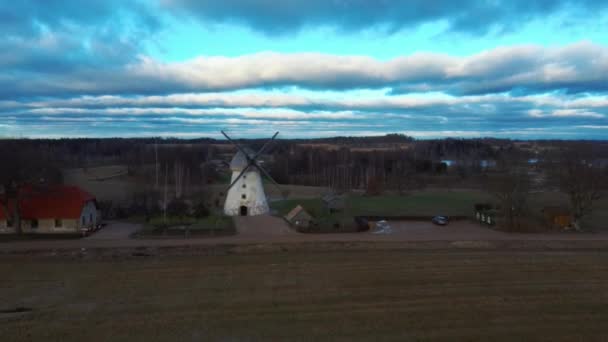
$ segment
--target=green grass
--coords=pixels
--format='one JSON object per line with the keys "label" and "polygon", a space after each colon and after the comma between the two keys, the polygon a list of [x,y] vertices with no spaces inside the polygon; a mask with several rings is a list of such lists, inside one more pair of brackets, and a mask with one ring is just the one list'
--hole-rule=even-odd
{"label": "green grass", "polygon": [[217,230],[234,229],[233,220],[231,217],[215,215],[210,215],[208,217],[196,220],[194,223],[189,226],[189,230]]}
{"label": "green grass", "polygon": [[349,210],[356,215],[375,215],[398,216],[433,216],[439,214],[453,216],[467,216],[472,214],[475,203],[491,200],[490,196],[484,193],[476,191],[425,191],[421,192],[415,192],[405,196],[393,195],[371,196],[358,196],[350,197],[347,202]]}
{"label": "green grass", "polygon": [[153,217],[148,223],[144,224],[144,229],[137,233],[138,236],[144,236],[186,234],[213,234],[217,233],[224,234],[234,234],[236,230],[232,218],[225,216],[213,215],[204,218],[184,217],[167,217],[166,222],[162,216]]}
{"label": "green grass", "polygon": [[[439,214],[455,216],[472,215],[474,203],[488,201],[492,198],[483,192],[475,191],[422,191],[403,196],[396,195],[364,196],[352,195],[348,197],[345,212],[351,216],[365,215],[408,216],[431,216]],[[272,208],[276,210],[282,217],[299,204],[315,217],[327,216],[320,199],[291,199],[271,203]]]}
{"label": "green grass", "polygon": [[181,226],[185,225],[189,226],[197,222],[198,219],[193,217],[183,217],[167,216],[165,219],[162,215],[153,217],[148,221],[148,225],[158,228],[159,227],[166,227]]}
{"label": "green grass", "polygon": [[157,216],[150,219],[148,225],[156,227],[162,227],[169,226],[167,227],[178,226],[187,226],[191,229],[212,229],[215,227],[221,227],[227,225],[228,222],[232,222],[231,217],[216,215],[212,215],[202,218],[188,217],[190,216],[180,217],[173,217],[169,216],[165,219],[161,216]]}
{"label": "green grass", "polygon": [[323,215],[324,211],[322,207],[322,203],[320,198],[314,198],[312,199],[291,199],[276,201],[270,203],[271,208],[277,211],[277,215],[281,216],[285,216],[290,211],[298,205],[302,205],[310,214],[316,217]]}

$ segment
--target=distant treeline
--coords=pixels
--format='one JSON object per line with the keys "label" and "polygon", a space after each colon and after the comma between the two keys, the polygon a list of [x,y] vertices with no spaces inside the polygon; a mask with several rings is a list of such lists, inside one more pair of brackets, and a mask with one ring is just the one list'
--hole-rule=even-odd
{"label": "distant treeline", "polygon": [[[336,148],[378,148],[402,150],[407,149],[411,158],[429,160],[452,159],[496,159],[500,154],[517,150],[530,154],[537,153],[543,154],[545,151],[582,145],[593,149],[595,157],[608,159],[608,141],[579,141],[557,140],[520,141],[506,139],[484,138],[463,139],[455,138],[420,140],[401,134],[388,134],[383,136],[357,137],[339,137],[308,139],[277,139],[269,151],[281,150],[286,151],[297,145],[332,145]],[[217,152],[211,146],[231,143],[224,139],[201,138],[197,139],[158,138],[150,138],[80,138],[48,139],[0,139],[0,157],[12,155],[16,153],[32,155],[43,155],[45,160],[60,164],[66,167],[76,167],[86,165],[106,164],[110,162],[131,163],[150,163],[150,150],[155,144],[159,146],[168,145],[176,149],[187,150],[189,155],[195,152],[203,160],[217,157]],[[238,139],[239,143],[258,149],[265,143],[267,139]]]}

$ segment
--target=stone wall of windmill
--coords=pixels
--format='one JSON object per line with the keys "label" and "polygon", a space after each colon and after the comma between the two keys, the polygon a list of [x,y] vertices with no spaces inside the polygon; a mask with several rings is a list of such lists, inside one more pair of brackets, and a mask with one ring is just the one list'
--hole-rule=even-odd
{"label": "stone wall of windmill", "polygon": [[[261,177],[255,168],[249,168],[233,185],[228,191],[224,208],[225,214],[231,216],[245,215],[247,216],[267,214],[269,210],[265,194]],[[242,169],[233,169],[231,183],[237,178]]]}

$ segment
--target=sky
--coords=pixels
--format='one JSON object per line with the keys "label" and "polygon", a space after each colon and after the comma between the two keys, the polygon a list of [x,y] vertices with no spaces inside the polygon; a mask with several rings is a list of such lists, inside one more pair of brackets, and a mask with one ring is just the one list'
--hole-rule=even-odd
{"label": "sky", "polygon": [[490,137],[521,139],[608,139],[608,2],[579,0],[475,0],[303,0],[128,0],[0,0],[0,138],[135,137],[221,138],[220,129],[242,138],[266,137],[279,130],[281,138],[381,135],[398,132],[420,139]]}

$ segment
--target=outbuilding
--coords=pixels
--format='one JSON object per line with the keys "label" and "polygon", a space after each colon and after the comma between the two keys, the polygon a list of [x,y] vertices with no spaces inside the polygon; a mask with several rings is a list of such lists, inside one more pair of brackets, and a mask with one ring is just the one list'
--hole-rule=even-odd
{"label": "outbuilding", "polygon": [[310,227],[313,220],[313,217],[300,205],[298,205],[288,213],[285,217],[288,222],[295,227],[300,228],[306,228]]}
{"label": "outbuilding", "polygon": [[571,226],[573,222],[572,217],[568,208],[560,206],[550,206],[543,208],[542,212],[545,219],[545,223],[551,228],[563,229],[567,228]]}

